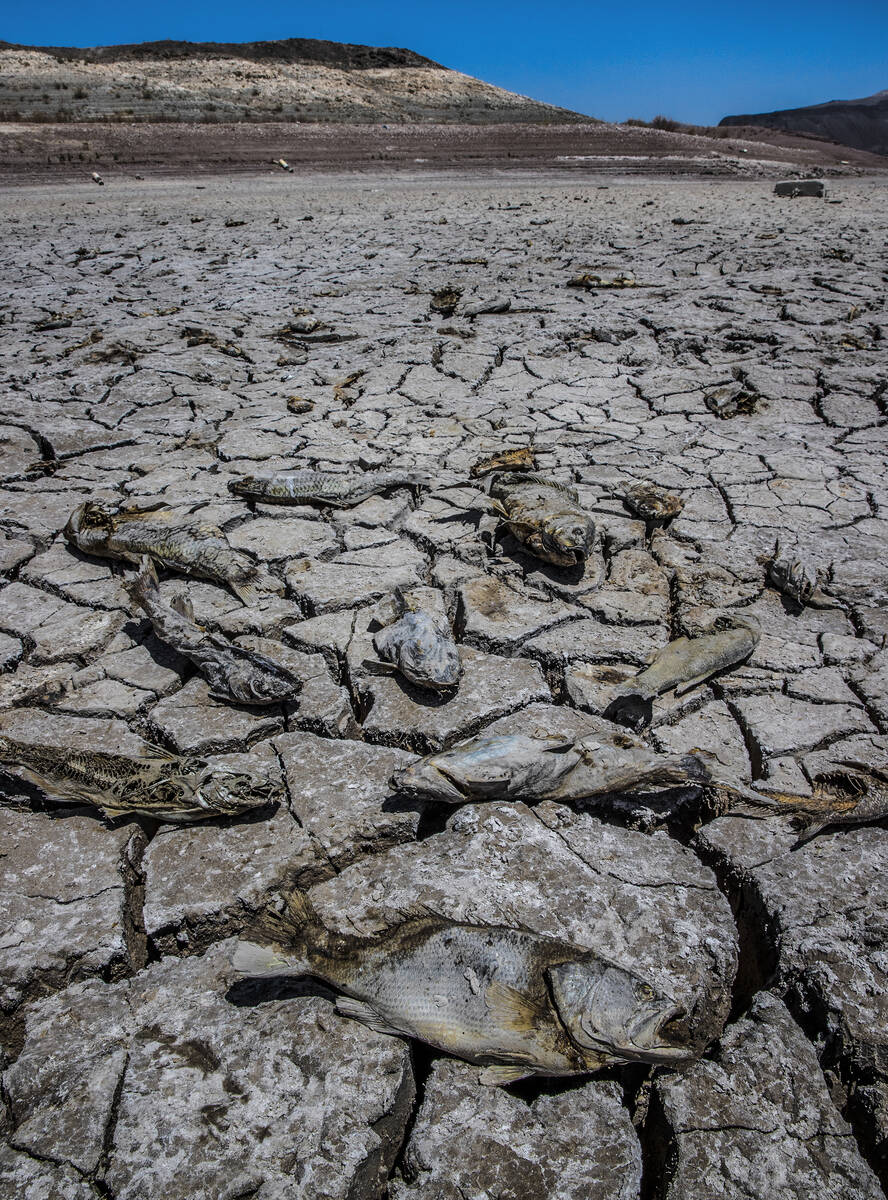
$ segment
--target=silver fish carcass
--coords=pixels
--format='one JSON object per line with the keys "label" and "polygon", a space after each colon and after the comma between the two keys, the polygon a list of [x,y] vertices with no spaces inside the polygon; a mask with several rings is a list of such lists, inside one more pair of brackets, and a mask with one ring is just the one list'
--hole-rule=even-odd
{"label": "silver fish carcass", "polygon": [[651,723],[653,699],[669,690],[680,696],[717,673],[734,666],[748,658],[757,646],[761,634],[751,623],[737,621],[696,637],[680,637],[670,642],[654,655],[650,665],[618,688],[605,711],[604,717],[638,730]]}
{"label": "silver fish carcass", "polygon": [[84,553],[123,561],[138,566],[145,555],[164,567],[195,577],[226,585],[244,604],[255,604],[264,592],[283,593],[282,582],[263,570],[246,554],[233,548],[217,526],[189,521],[162,504],[148,508],[128,507],[113,509],[89,500],[78,507],[66,523],[64,534],[69,543]]}
{"label": "silver fish carcass", "polygon": [[505,1084],[530,1075],[566,1076],[593,1072],[613,1062],[673,1063],[690,1059],[693,1053],[671,1035],[670,1025],[685,1014],[676,1003],[629,970],[585,948],[516,928],[455,923],[432,913],[409,914],[404,922],[370,939],[332,933],[323,926],[303,893],[292,894],[282,913],[272,911],[258,924],[255,941],[238,942],[232,964],[243,975],[313,975],[345,993],[335,1001],[338,1011],[382,1033],[419,1039],[459,1058],[485,1067],[480,1080],[491,1085]]}
{"label": "silver fish carcass", "polygon": [[157,575],[151,559],[146,556],[142,559],[137,577],[126,585],[130,595],[149,617],[156,636],[193,662],[210,685],[210,696],[251,705],[267,705],[296,701],[303,683],[285,667],[262,654],[247,649],[197,625],[190,602],[178,596],[168,605],[160,594]]}
{"label": "silver fish carcass", "polygon": [[234,494],[268,503],[302,505],[313,504],[336,508],[352,507],[374,495],[399,487],[416,488],[429,483],[429,477],[425,472],[396,470],[356,472],[326,472],[309,469],[300,469],[264,475],[249,475],[228,481],[228,488]]}
{"label": "silver fish carcass", "polygon": [[463,672],[458,648],[449,630],[431,613],[410,603],[403,593],[396,589],[392,601],[393,618],[373,635],[373,644],[383,663],[399,672],[415,686],[442,693],[449,693],[457,688]]}
{"label": "silver fish carcass", "polygon": [[596,534],[594,521],[581,505],[577,492],[570,487],[531,473],[512,472],[493,475],[489,496],[491,506],[506,527],[529,552],[540,559],[561,567],[575,567],[583,563],[592,551]]}
{"label": "silver fish carcass", "polygon": [[434,753],[394,772],[390,782],[394,790],[410,796],[454,804],[491,800],[517,800],[532,802],[544,799],[574,803],[614,794],[655,792],[687,787],[711,789],[743,804],[743,809],[773,810],[774,802],[768,794],[757,792],[728,776],[716,756],[699,748],[680,755],[659,753],[630,735],[619,734],[609,739],[566,739],[551,735],[518,733],[469,739],[448,750]]}

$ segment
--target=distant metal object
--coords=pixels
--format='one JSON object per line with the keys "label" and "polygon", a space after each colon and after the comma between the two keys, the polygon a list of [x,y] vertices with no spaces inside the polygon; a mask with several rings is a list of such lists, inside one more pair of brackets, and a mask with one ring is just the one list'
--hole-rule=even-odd
{"label": "distant metal object", "polygon": [[825,186],[823,181],[810,179],[803,180],[780,182],[775,185],[774,192],[776,196],[793,198],[800,197],[811,197],[822,198],[825,194]]}
{"label": "distant metal object", "polygon": [[96,172],[91,172],[91,178],[96,184],[100,186],[104,186],[104,181],[102,177]]}
{"label": "distant metal object", "polygon": [[281,158],[272,160],[273,165],[277,165],[289,173],[293,173],[294,169],[285,159]]}

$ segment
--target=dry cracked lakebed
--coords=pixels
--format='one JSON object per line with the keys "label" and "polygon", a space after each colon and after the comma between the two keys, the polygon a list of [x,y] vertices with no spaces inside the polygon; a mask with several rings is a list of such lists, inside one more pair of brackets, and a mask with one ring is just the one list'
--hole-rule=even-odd
{"label": "dry cracked lakebed", "polygon": [[[842,760],[887,765],[888,510],[885,267],[888,197],[883,179],[834,179],[825,199],[777,199],[769,181],[448,177],[262,178],[68,184],[0,191],[4,227],[0,439],[0,729],[54,745],[131,752],[144,737],[173,751],[262,765],[280,800],[272,811],[183,827],[136,819],[107,822],[87,807],[62,807],[4,768],[0,812],[1,1194],[26,1200],[764,1200],[876,1200],[888,1178],[888,834],[883,823],[826,831],[801,846],[791,818],[726,816],[692,790],[576,805],[491,802],[450,807],[397,794],[392,771],[483,730],[609,738],[608,695],[672,637],[700,632],[719,614],[754,618],[763,633],[751,658],[683,695],[658,696],[643,739],[657,751],[710,750],[739,781],[802,795]],[[587,1077],[482,1087],[475,1067],[338,1016],[329,989],[308,981],[238,981],[230,965],[230,946],[274,895],[304,888],[329,929],[373,934],[421,903],[457,921],[517,925],[586,946],[629,966],[681,1002],[685,1034],[702,1055],[682,1070],[627,1065]],[[280,591],[247,606],[218,585],[161,573],[162,596],[187,595],[202,625],[280,659],[304,681],[299,705],[249,708],[214,699],[192,665],[158,641],[124,589],[125,567],[72,550],[61,534],[72,509],[85,501],[156,506],[214,525],[279,579]],[[477,459],[532,444],[539,469],[574,488],[598,529],[586,567],[563,571],[531,557],[506,535],[491,543],[467,485]],[[457,694],[435,698],[373,667],[373,611],[396,587],[418,595],[460,642],[465,674]],[[226,486],[236,476],[295,467],[356,471],[391,466],[427,473],[428,487],[393,489],[342,511],[241,501]],[[779,538],[817,563],[819,601],[802,609],[772,588],[766,566]],[[622,500],[637,480],[670,488],[685,504],[670,523],[644,522]],[[581,274],[643,286],[567,288]],[[449,316],[429,305],[443,291],[455,299]]]}

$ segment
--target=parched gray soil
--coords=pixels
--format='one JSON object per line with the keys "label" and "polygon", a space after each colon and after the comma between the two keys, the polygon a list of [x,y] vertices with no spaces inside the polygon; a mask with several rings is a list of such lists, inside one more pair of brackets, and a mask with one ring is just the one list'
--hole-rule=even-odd
{"label": "parched gray soil", "polygon": [[[618,731],[602,715],[614,686],[675,635],[700,632],[723,612],[756,620],[763,636],[749,661],[680,697],[661,696],[645,738],[657,750],[709,749],[738,781],[802,795],[842,758],[885,767],[888,733],[885,241],[888,221],[884,180],[832,180],[825,199],[775,199],[772,182],[418,175],[400,177],[203,179],[9,188],[1,192],[3,407],[0,446],[0,733],[127,753],[140,737],[182,753],[247,756],[277,779],[278,807],[254,818],[178,827],[59,806],[4,768],[2,782],[0,1194],[32,1200],[560,1200],[877,1199],[888,1176],[888,830],[881,824],[825,832],[799,848],[792,818],[723,817],[693,789],[575,808],[549,802],[437,806],[392,793],[392,770],[484,728],[606,739]],[[420,902],[458,921],[520,925],[589,947],[632,968],[682,1003],[702,1057],[682,1073],[625,1066],[588,1078],[483,1088],[473,1067],[338,1016],[329,990],[311,984],[238,982],[229,963],[231,943],[274,893],[304,887],[329,927],[371,934]],[[283,656],[305,681],[299,707],[252,709],[214,701],[196,670],[158,642],[124,590],[125,567],[71,550],[61,532],[72,510],[85,500],[171,507],[215,526],[279,577],[286,593],[246,607],[216,585],[165,576],[164,595],[187,594],[202,624]],[[573,485],[597,522],[598,540],[584,571],[567,574],[529,557],[507,536],[485,542],[466,482],[478,457],[530,443],[544,472]],[[457,696],[437,702],[367,665],[373,607],[396,587],[412,590],[454,627],[466,670]],[[430,487],[397,490],[342,511],[247,504],[226,489],[234,476],[297,464],[354,472],[389,464],[430,472]],[[765,564],[779,538],[815,560],[823,593],[803,610],[768,585]],[[666,528],[644,524],[622,503],[625,486],[643,479],[679,492],[685,508]],[[586,290],[565,285],[583,272],[638,286]],[[461,294],[451,316],[429,310],[433,292],[448,285]],[[743,401],[733,417],[716,411],[728,388]],[[321,322],[312,333],[283,330],[300,314]]]}

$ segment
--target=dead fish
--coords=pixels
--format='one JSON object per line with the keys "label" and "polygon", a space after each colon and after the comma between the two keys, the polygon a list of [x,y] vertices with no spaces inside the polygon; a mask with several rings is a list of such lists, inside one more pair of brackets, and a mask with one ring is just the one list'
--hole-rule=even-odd
{"label": "dead fish", "polygon": [[400,590],[396,590],[394,597],[396,619],[379,630],[373,637],[374,646],[384,663],[401,672],[408,681],[419,687],[445,693],[455,691],[463,674],[458,648],[449,631],[430,612],[410,606]]}
{"label": "dead fish", "polygon": [[827,829],[860,826],[888,818],[888,772],[864,763],[845,759],[837,761],[837,770],[817,775],[814,779],[814,799],[816,807],[800,802],[799,813],[804,826],[793,849],[800,847]]}
{"label": "dead fish", "polygon": [[518,472],[494,475],[489,492],[492,507],[512,534],[536,557],[559,566],[570,567],[583,563],[592,550],[595,538],[595,525],[590,515],[581,507],[578,495],[573,489],[540,476]]}
{"label": "dead fish", "polygon": [[294,395],[287,398],[287,407],[288,411],[294,414],[301,415],[310,412],[314,407],[314,401]]}
{"label": "dead fish", "polygon": [[535,799],[549,796],[566,775],[576,767],[581,758],[573,740],[551,735],[534,736],[515,734],[471,738],[447,750],[428,755],[407,767],[393,772],[390,783],[394,789],[407,795],[461,804],[471,800],[510,800]]}
{"label": "dead fish", "polygon": [[470,469],[471,478],[478,478],[494,472],[505,471],[534,471],[536,463],[534,449],[530,446],[503,451],[478,460]]}
{"label": "dead fish", "polygon": [[633,277],[622,273],[610,278],[603,277],[595,273],[580,273],[568,280],[566,284],[567,287],[589,290],[619,289],[640,286]]}
{"label": "dead fish", "polygon": [[124,561],[138,566],[143,556],[147,555],[164,567],[192,576],[227,585],[244,604],[251,605],[259,601],[263,593],[284,593],[284,584],[257,566],[248,555],[231,547],[220,529],[212,525],[191,523],[163,505],[146,508],[130,507],[115,510],[88,500],[76,509],[65,526],[65,536],[69,543],[85,553]]}
{"label": "dead fish", "polygon": [[315,504],[337,508],[351,507],[378,493],[399,487],[413,488],[429,484],[431,480],[427,473],[407,470],[370,471],[358,473],[340,473],[301,469],[293,471],[283,471],[268,475],[250,475],[229,481],[228,488],[233,494],[253,498],[268,503],[291,504]]}
{"label": "dead fish", "polygon": [[370,938],[328,932],[304,895],[294,892],[282,913],[267,913],[255,932],[262,943],[238,942],[231,962],[240,975],[312,975],[346,993],[335,1001],[337,1010],[381,1033],[415,1038],[484,1068],[480,1080],[487,1085],[503,1085],[531,1075],[564,1076],[589,1073],[614,1062],[675,1063],[693,1058],[692,1052],[677,1041],[673,1025],[685,1012],[673,1001],[631,971],[587,949],[559,940],[507,927],[456,923],[429,912],[410,913],[401,924]]}
{"label": "dead fish", "polygon": [[449,284],[431,292],[430,311],[438,313],[443,316],[448,317],[453,314],[463,295],[463,290]]}
{"label": "dead fish", "polygon": [[267,807],[273,799],[273,787],[267,778],[193,756],[177,756],[148,743],[137,757],[68,746],[33,743],[0,731],[0,762],[17,766],[17,774],[40,789],[52,800],[70,804],[89,804],[111,819],[126,815],[140,815],[166,822],[182,823],[235,815]]}
{"label": "dead fish", "polygon": [[803,607],[811,599],[818,585],[817,571],[812,562],[797,553],[784,551],[778,541],[774,556],[768,563],[768,577],[777,589]]}
{"label": "dead fish", "polygon": [[167,605],[159,591],[157,574],[150,558],[142,558],[138,575],[126,585],[131,597],[149,615],[155,635],[193,662],[210,684],[210,695],[214,698],[252,705],[269,705],[295,701],[303,683],[285,667],[262,654],[248,650],[217,634],[207,631],[195,622],[191,604],[186,598],[176,597]]}
{"label": "dead fish", "polygon": [[628,507],[645,521],[667,521],[677,516],[683,509],[684,501],[678,496],[652,484],[645,482],[640,482],[627,487],[623,497]]}
{"label": "dead fish", "polygon": [[743,810],[773,810],[776,804],[770,796],[751,789],[728,776],[716,756],[700,749],[673,755],[656,752],[632,736],[619,734],[605,741],[589,738],[574,740],[541,733],[536,735],[516,734],[472,738],[448,750],[427,756],[393,773],[389,786],[405,795],[456,804],[492,800],[505,800],[578,802],[612,794],[666,791],[681,787],[716,788],[736,804],[743,803]]}
{"label": "dead fish", "polygon": [[744,660],[753,652],[759,641],[759,631],[751,625],[737,622],[729,627],[693,638],[681,637],[672,641],[655,654],[649,666],[619,687],[603,715],[609,719],[638,730],[651,723],[653,698],[674,689],[676,695],[682,695],[715,674]]}
{"label": "dead fish", "polygon": [[730,419],[740,415],[750,415],[756,410],[758,399],[756,395],[744,388],[741,384],[733,383],[715,388],[704,397],[704,402],[707,408],[719,419]]}

